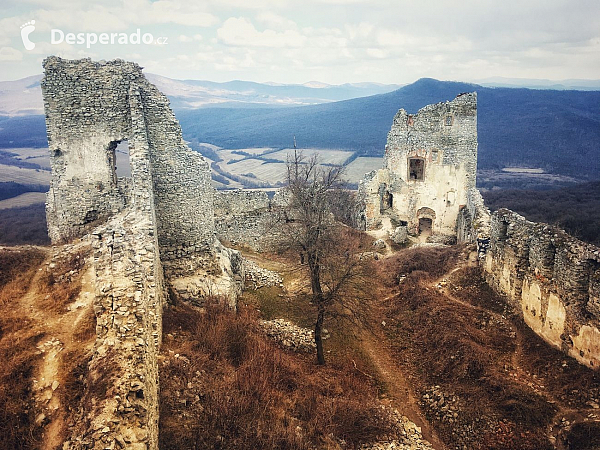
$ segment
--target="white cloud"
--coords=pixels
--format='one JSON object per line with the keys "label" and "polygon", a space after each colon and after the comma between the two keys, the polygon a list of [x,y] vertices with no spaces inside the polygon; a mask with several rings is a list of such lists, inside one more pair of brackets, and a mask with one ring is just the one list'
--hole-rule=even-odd
{"label": "white cloud", "polygon": [[190,42],[198,41],[202,41],[203,37],[199,34],[195,34],[192,36],[185,35],[181,35],[178,37],[178,41],[181,42],[187,43]]}
{"label": "white cloud", "polygon": [[23,59],[23,55],[21,51],[18,50],[11,47],[3,47],[1,48],[0,49],[0,61],[19,61]]}
{"label": "white cloud", "polygon": [[291,47],[300,47],[304,45],[306,41],[306,37],[294,30],[287,30],[283,32],[279,32],[269,29],[262,31],[258,31],[248,19],[242,17],[238,18],[231,17],[224,22],[221,28],[217,29],[217,35],[220,40],[227,45],[257,47],[272,47],[276,48]]}
{"label": "white cloud", "polygon": [[362,22],[358,24],[346,24],[344,28],[350,40],[364,40],[370,37],[375,27],[371,23]]}
{"label": "white cloud", "polygon": [[[217,17],[192,2],[180,0],[160,0],[155,2],[151,2],[147,0],[135,0],[141,4],[137,14],[143,23],[170,23],[189,26],[204,27],[209,27],[218,23]],[[135,17],[130,17],[132,23],[135,23]],[[130,11],[129,2],[126,10]]]}
{"label": "white cloud", "polygon": [[368,48],[366,51],[367,55],[374,58],[379,59],[384,59],[388,57],[390,53],[386,50],[378,48]]}
{"label": "white cloud", "polygon": [[295,30],[298,28],[295,22],[271,11],[260,12],[256,17],[256,20],[263,25],[276,31]]}

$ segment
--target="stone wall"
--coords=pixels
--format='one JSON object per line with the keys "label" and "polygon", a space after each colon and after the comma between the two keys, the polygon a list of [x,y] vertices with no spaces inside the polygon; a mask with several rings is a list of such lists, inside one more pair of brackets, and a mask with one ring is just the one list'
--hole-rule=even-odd
{"label": "stone wall", "polygon": [[569,354],[580,362],[596,369],[600,368],[600,248],[581,242],[559,229],[542,223],[534,223],[511,211],[503,209],[494,213],[491,219],[489,248],[485,258],[484,271],[489,284],[506,295],[516,309],[522,313],[525,322],[547,342]]}
{"label": "stone wall", "polygon": [[[79,237],[117,213],[131,206],[143,209],[156,225],[161,260],[168,281],[177,293],[188,296],[227,295],[232,303],[244,282],[240,256],[223,247],[216,238],[210,168],[202,156],[188,148],[182,138],[181,129],[170,107],[167,97],[146,80],[138,64],[117,60],[106,62],[93,62],[88,59],[72,61],[50,56],[44,62],[45,73],[42,83],[53,178],[47,200],[47,216],[50,237],[55,244]],[[115,143],[128,140],[132,179],[117,179],[115,167]],[[140,173],[146,178],[141,182]]]}
{"label": "stone wall", "polygon": [[483,258],[486,254],[490,238],[490,224],[491,218],[490,213],[484,202],[480,192],[475,188],[471,188],[467,193],[467,202],[465,206],[460,209],[457,219],[457,225],[456,230],[458,243],[477,243],[479,257]]}
{"label": "stone wall", "polygon": [[376,227],[385,215],[398,222],[406,222],[410,234],[420,234],[420,219],[430,220],[433,234],[455,235],[458,213],[467,203],[468,191],[475,189],[477,156],[477,93],[460,94],[454,101],[425,106],[415,114],[409,114],[401,108],[395,116],[387,141],[383,168],[366,175],[359,185],[359,195],[365,205],[362,214],[363,226],[368,229]]}
{"label": "stone wall", "polygon": [[[95,350],[85,382],[86,389],[74,430],[65,448],[122,448],[136,450],[158,448],[158,375],[157,356],[161,338],[162,312],[168,286],[173,294],[197,303],[206,295],[224,295],[233,308],[245,280],[240,253],[223,247],[216,238],[209,167],[203,157],[189,149],[182,139],[180,127],[169,106],[168,99],[146,80],[137,64],[122,61],[94,62],[88,59],[71,61],[49,56],[44,62],[45,73],[42,83],[52,170],[51,185],[47,200],[47,216],[50,237],[55,245],[79,237],[92,239],[94,248],[96,337]],[[115,146],[122,139],[129,143],[131,178],[116,177]]]}
{"label": "stone wall", "polygon": [[166,298],[155,228],[150,220],[141,217],[137,210],[111,218],[108,223],[95,229],[91,235],[94,252],[93,262],[96,294],[94,302],[97,336],[93,356],[84,382],[86,387],[81,409],[71,436],[63,448],[68,449],[103,449],[110,448],[139,449],[158,449],[158,424],[159,414],[158,391],[158,366],[157,359],[161,337],[162,311]]}
{"label": "stone wall", "polygon": [[286,194],[284,190],[278,190],[271,200],[265,191],[255,191],[236,190],[232,191],[216,191],[214,199],[215,211],[215,225],[218,238],[235,245],[247,246],[257,251],[266,251],[275,249],[279,240],[280,224],[286,220]]}
{"label": "stone wall", "polygon": [[116,177],[114,151],[117,142],[128,139],[131,133],[130,121],[129,86],[132,81],[142,78],[141,68],[135,64],[118,61],[100,64],[88,60],[69,62],[51,56],[44,61],[45,74],[41,84],[44,100],[52,176],[47,202],[47,216],[50,237],[54,243],[67,241],[72,238],[81,236],[98,222],[121,210],[125,205],[125,195]]}

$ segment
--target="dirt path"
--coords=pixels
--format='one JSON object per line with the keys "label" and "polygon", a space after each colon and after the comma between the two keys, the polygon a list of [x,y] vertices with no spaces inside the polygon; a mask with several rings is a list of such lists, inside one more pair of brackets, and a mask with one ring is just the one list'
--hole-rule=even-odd
{"label": "dirt path", "polygon": [[507,373],[507,377],[514,382],[521,384],[524,388],[547,398],[549,402],[556,407],[557,411],[551,424],[548,429],[548,437],[557,450],[566,450],[564,443],[564,427],[565,423],[573,424],[587,421],[591,418],[595,421],[600,421],[600,414],[598,409],[590,408],[571,408],[546,386],[544,379],[536,376],[525,369],[527,357],[523,344],[526,337],[519,325],[506,318],[504,314],[493,311],[487,308],[471,304],[456,297],[449,290],[450,283],[448,281],[453,274],[467,265],[474,265],[470,262],[458,265],[446,274],[430,283],[430,287],[436,289],[452,302],[467,308],[492,316],[497,320],[508,321],[515,335],[515,348],[510,357],[510,367]]}
{"label": "dirt path", "polygon": [[413,396],[411,387],[400,369],[392,357],[390,349],[384,347],[382,343],[386,340],[379,338],[370,333],[364,332],[362,338],[362,345],[363,349],[369,357],[377,373],[376,379],[385,386],[390,405],[412,421],[420,428],[424,439],[430,442],[435,449],[442,450],[446,448],[420,410],[417,399]]}
{"label": "dirt path", "polygon": [[37,424],[44,425],[43,441],[40,447],[44,450],[53,450],[62,448],[66,426],[66,407],[62,403],[61,381],[65,378],[62,370],[64,354],[82,347],[82,343],[74,339],[74,334],[80,330],[81,322],[86,315],[92,313],[94,294],[94,272],[90,264],[81,278],[82,288],[77,300],[67,307],[68,312],[56,312],[49,308],[44,308],[39,304],[45,297],[38,290],[42,276],[49,260],[47,259],[35,275],[27,292],[16,305],[22,311],[22,315],[31,319],[36,330],[45,335],[43,342],[37,347],[42,356],[32,381],[35,400],[39,412],[36,419]]}

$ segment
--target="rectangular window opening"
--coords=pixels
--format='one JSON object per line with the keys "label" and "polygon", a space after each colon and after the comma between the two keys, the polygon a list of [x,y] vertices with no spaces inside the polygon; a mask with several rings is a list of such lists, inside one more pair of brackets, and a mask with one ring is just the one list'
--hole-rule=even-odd
{"label": "rectangular window opening", "polygon": [[116,174],[118,178],[124,177],[128,178],[131,177],[130,153],[129,148],[129,144],[128,140],[121,140],[117,145],[115,151],[115,164]]}
{"label": "rectangular window opening", "polygon": [[424,160],[420,158],[409,158],[409,180],[424,180]]}

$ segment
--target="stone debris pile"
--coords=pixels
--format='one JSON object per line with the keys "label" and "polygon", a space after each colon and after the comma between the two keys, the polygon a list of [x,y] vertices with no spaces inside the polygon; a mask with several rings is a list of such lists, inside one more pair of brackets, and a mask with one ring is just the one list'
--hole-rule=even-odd
{"label": "stone debris pile", "polygon": [[269,287],[276,286],[283,287],[283,278],[277,273],[261,267],[253,261],[245,258],[243,262],[245,273],[245,287],[252,289],[259,289],[263,287]]}
{"label": "stone debris pile", "polygon": [[373,444],[366,444],[360,447],[361,450],[433,450],[431,444],[423,438],[420,428],[406,417],[400,414],[397,410],[392,410],[391,415],[397,429],[398,436],[393,438],[380,441]]}
{"label": "stone debris pile", "polygon": [[[276,319],[267,321],[265,320],[261,321],[261,327],[265,330],[267,335],[285,348],[290,350],[310,353],[316,351],[316,346],[314,340],[314,332],[310,329],[299,327],[283,319]],[[324,334],[323,339],[330,337],[324,329]]]}

